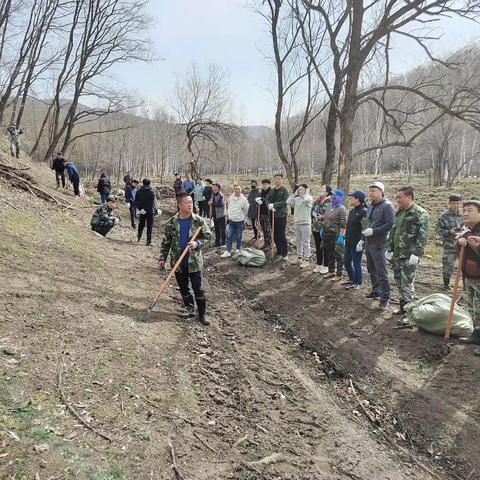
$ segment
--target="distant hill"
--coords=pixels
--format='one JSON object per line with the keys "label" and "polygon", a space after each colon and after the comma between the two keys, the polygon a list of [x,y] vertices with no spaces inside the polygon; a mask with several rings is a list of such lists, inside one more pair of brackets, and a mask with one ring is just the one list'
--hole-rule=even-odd
{"label": "distant hill", "polygon": [[260,125],[256,126],[247,126],[243,127],[248,137],[255,139],[259,138],[265,135],[269,136],[274,134],[274,130],[272,128],[265,126]]}

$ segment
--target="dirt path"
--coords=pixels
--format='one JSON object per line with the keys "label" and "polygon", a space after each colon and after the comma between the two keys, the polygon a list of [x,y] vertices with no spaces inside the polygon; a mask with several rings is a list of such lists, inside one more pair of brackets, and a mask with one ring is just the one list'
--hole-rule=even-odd
{"label": "dirt path", "polygon": [[[26,194],[12,191],[0,183],[0,202],[0,215],[4,232],[0,246],[1,296],[4,305],[0,331],[0,478],[5,479],[277,479],[354,479],[383,480],[451,478],[438,467],[419,457],[425,467],[418,465],[407,441],[397,444],[383,424],[371,425],[365,412],[371,411],[365,395],[322,358],[309,353],[280,327],[282,318],[296,311],[301,322],[314,300],[301,307],[298,298],[311,298],[291,287],[291,273],[274,268],[261,271],[242,269],[219,259],[214,249],[208,253],[206,283],[213,326],[207,328],[177,319],[178,293],[173,285],[147,324],[139,321],[161,279],[153,261],[160,241],[156,232],[154,249],[136,245],[129,228],[118,228],[110,241],[97,237],[87,229],[92,210],[79,203],[74,211],[63,213]],[[286,283],[276,291],[259,288],[263,282],[276,277]],[[325,322],[334,322],[327,299],[323,299]],[[272,321],[275,305],[278,321]],[[425,469],[435,469],[436,477]]]}

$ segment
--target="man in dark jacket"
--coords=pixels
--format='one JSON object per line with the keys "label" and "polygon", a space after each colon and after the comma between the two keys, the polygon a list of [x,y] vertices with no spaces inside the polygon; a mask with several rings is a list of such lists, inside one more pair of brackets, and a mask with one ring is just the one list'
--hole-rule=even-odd
{"label": "man in dark jacket", "polygon": [[221,185],[218,183],[214,183],[212,187],[212,195],[208,203],[212,207],[211,209],[214,221],[215,233],[215,247],[224,246],[226,243],[226,207],[224,194],[221,190]]}
{"label": "man in dark jacket", "polygon": [[181,174],[177,173],[175,173],[175,178],[173,186],[175,194],[177,197],[183,195],[184,191],[182,177],[181,179]]}
{"label": "man in dark jacket", "polygon": [[267,250],[271,249],[271,222],[270,213],[267,204],[266,199],[269,194],[271,190],[271,181],[268,179],[263,179],[262,181],[260,194],[255,200],[256,204],[260,205],[260,226],[261,224],[264,240],[264,244],[261,250]]}
{"label": "man in dark jacket", "polygon": [[203,194],[205,205],[207,205],[207,215],[210,219],[213,216],[210,212],[212,207],[208,208],[209,202],[211,198],[213,192],[212,188],[213,182],[211,179],[207,178],[206,180],[205,178],[205,186],[203,190]]}
{"label": "man in dark jacket", "polygon": [[74,194],[77,199],[80,197],[80,176],[74,164],[70,162],[68,162],[64,159],[63,161],[69,177],[69,181],[73,184]]}
{"label": "man in dark jacket", "polygon": [[286,235],[287,207],[286,201],[289,196],[288,190],[282,185],[283,179],[283,174],[276,174],[274,177],[274,187],[269,193],[266,198],[268,211],[272,212],[272,216],[274,223],[274,240],[276,248],[276,256],[281,257],[284,261],[288,260],[288,245]]}
{"label": "man in dark jacket", "polygon": [[255,240],[259,238],[259,234],[258,230],[260,227],[260,225],[257,225],[258,213],[259,213],[260,205],[257,204],[256,200],[260,195],[260,190],[258,189],[258,185],[256,180],[251,180],[251,190],[248,195],[247,199],[249,204],[248,216],[251,222],[253,231],[253,239]]}
{"label": "man in dark jacket", "polygon": [[143,185],[137,192],[135,198],[135,203],[137,211],[139,215],[138,236],[138,242],[140,242],[145,225],[147,226],[147,240],[146,245],[150,247],[151,242],[154,218],[155,202],[155,193],[149,184],[151,183],[149,179],[143,179],[142,183]]}
{"label": "man in dark jacket", "polygon": [[139,184],[138,180],[134,179],[125,189],[125,202],[127,203],[127,207],[129,208],[131,223],[132,228],[136,228],[135,222],[136,214],[136,208],[135,199],[137,191],[138,184]]}
{"label": "man in dark jacket", "polygon": [[115,199],[113,196],[109,196],[105,202],[97,208],[91,219],[91,229],[96,232],[105,237],[112,228],[120,222],[113,214],[113,210],[115,205]]}
{"label": "man in dark jacket", "polygon": [[369,192],[369,197],[371,201],[367,211],[367,227],[362,233],[365,240],[365,248],[367,263],[367,269],[371,277],[372,291],[366,295],[366,299],[380,299],[379,310],[386,310],[389,304],[390,292],[390,287],[387,270],[385,253],[386,255],[389,234],[393,226],[395,215],[395,211],[393,206],[389,200],[385,197],[385,188],[383,182],[375,181],[370,185]]}
{"label": "man in dark jacket", "polygon": [[109,179],[103,172],[100,176],[97,186],[97,191],[100,195],[101,199],[101,203],[105,203],[107,199],[111,192],[111,184]]}
{"label": "man in dark jacket", "polygon": [[65,188],[65,183],[66,185],[65,178],[65,167],[63,154],[60,152],[58,152],[56,158],[53,160],[51,169],[55,171],[55,175],[56,179],[57,189],[60,188],[60,179],[61,181],[62,188]]}
{"label": "man in dark jacket", "polygon": [[367,208],[365,204],[366,194],[361,190],[357,190],[350,194],[350,206],[353,207],[349,212],[346,228],[345,237],[344,266],[350,280],[344,283],[347,289],[358,289],[362,283],[362,273],[361,262],[363,250],[362,233],[367,212]]}
{"label": "man in dark jacket", "polygon": [[125,188],[129,185],[130,185],[133,179],[133,178],[130,173],[131,172],[126,172],[128,173],[124,176],[123,180],[125,184]]}

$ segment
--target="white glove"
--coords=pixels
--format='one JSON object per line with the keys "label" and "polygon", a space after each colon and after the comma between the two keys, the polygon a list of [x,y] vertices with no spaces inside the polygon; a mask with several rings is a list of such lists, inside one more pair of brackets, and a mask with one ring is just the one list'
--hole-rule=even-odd
{"label": "white glove", "polygon": [[363,240],[361,240],[357,243],[356,247],[356,251],[358,252],[362,252],[363,250],[363,244],[364,244]]}
{"label": "white glove", "polygon": [[370,228],[366,228],[362,233],[365,237],[369,237],[373,235],[373,229],[369,227]]}
{"label": "white glove", "polygon": [[263,203],[263,201],[261,197],[257,197],[256,199],[255,197],[255,200],[258,205],[262,205]]}
{"label": "white glove", "polygon": [[142,210],[137,210],[137,212],[139,215],[143,215],[147,213],[144,209],[140,209]]}
{"label": "white glove", "polygon": [[273,211],[275,211],[274,206],[271,202],[269,205],[268,203],[268,210],[275,212]]}
{"label": "white glove", "polygon": [[114,223],[114,225],[118,225],[119,223],[119,219],[117,218],[115,218]]}
{"label": "white glove", "polygon": [[413,254],[411,254],[411,255],[408,262],[410,266],[417,266],[419,263],[420,258],[417,256]]}
{"label": "white glove", "polygon": [[130,203],[127,203],[127,208],[130,208]]}
{"label": "white glove", "polygon": [[393,256],[393,252],[391,251],[386,251],[385,254],[385,258],[390,262]]}

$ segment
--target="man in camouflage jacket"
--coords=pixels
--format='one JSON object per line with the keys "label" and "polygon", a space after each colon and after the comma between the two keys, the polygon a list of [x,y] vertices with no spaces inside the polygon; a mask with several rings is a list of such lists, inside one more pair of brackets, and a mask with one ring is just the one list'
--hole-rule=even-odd
{"label": "man in camouflage jacket", "polygon": [[[202,286],[202,277],[203,261],[202,248],[207,245],[212,236],[208,225],[204,218],[193,213],[193,201],[190,195],[185,193],[177,198],[179,212],[167,222],[161,245],[161,249],[158,264],[160,269],[164,268],[167,259],[170,253],[170,261],[172,269],[184,250],[188,246],[189,252],[184,258],[175,275],[186,310],[180,315],[184,318],[194,317],[194,299],[190,291],[189,283],[191,283],[197,305],[199,321],[205,325],[209,324],[206,314],[206,302],[205,293]],[[190,240],[199,226],[201,230],[195,241]]]}
{"label": "man in camouflage jacket", "polygon": [[119,222],[118,218],[113,215],[113,211],[115,204],[115,198],[110,195],[105,203],[98,207],[92,217],[91,222],[91,229],[105,237],[110,230]]}
{"label": "man in camouflage jacket", "polygon": [[17,158],[19,158],[20,150],[20,135],[22,135],[24,131],[15,124],[13,124],[7,128],[7,130],[10,136],[11,144],[11,155]]}
{"label": "man in camouflage jacket", "polygon": [[414,201],[414,193],[412,187],[403,187],[397,191],[396,198],[399,208],[395,216],[394,225],[389,238],[389,247],[386,256],[391,261],[395,279],[400,295],[400,309],[394,313],[400,316],[404,314],[404,306],[412,301],[414,297],[414,282],[420,259],[424,255],[424,251],[428,238],[428,228],[429,216],[425,209],[417,205]]}
{"label": "man in camouflage jacket", "polygon": [[457,254],[455,239],[462,227],[462,215],[460,210],[462,199],[462,197],[458,195],[450,195],[449,200],[449,209],[442,213],[437,219],[436,232],[441,236],[443,244],[443,254],[442,258],[443,274],[443,281],[445,290],[450,291],[450,279],[454,271]]}

